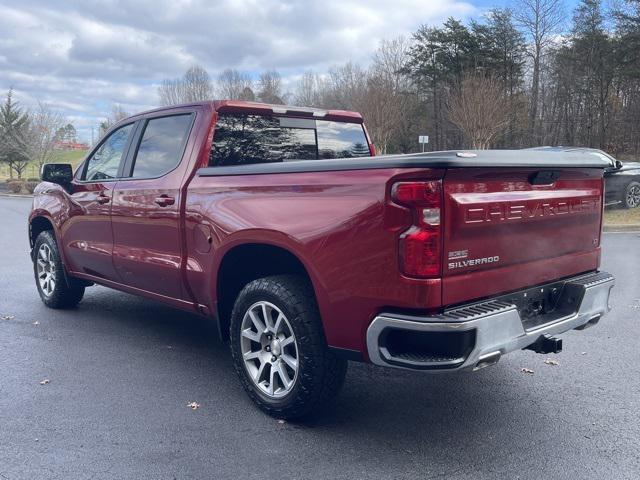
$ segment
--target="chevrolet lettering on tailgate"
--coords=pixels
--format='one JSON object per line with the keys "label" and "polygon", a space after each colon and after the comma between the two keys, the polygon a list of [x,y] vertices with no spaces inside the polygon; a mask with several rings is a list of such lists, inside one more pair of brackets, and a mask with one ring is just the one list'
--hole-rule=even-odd
{"label": "chevrolet lettering on tailgate", "polygon": [[465,223],[471,224],[476,223],[529,219],[539,217],[545,217],[576,214],[591,212],[600,209],[600,199],[597,197],[588,197],[586,198],[576,198],[559,200],[541,201],[499,202],[482,205],[470,205],[465,208]]}

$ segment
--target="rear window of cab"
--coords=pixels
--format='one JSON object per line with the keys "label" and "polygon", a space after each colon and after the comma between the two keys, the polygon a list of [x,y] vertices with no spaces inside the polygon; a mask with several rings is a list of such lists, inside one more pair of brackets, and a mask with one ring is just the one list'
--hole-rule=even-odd
{"label": "rear window of cab", "polygon": [[362,124],[300,118],[228,114],[220,114],[215,127],[213,147],[210,153],[209,166],[233,166],[251,164],[281,162],[291,160],[301,160],[361,157],[371,155]]}

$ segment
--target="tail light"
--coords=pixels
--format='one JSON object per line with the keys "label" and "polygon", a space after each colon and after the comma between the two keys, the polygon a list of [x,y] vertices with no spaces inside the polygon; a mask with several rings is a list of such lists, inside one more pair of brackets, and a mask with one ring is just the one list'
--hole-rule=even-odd
{"label": "tail light", "polygon": [[429,181],[425,182],[400,182],[393,185],[392,192],[392,199],[398,204],[410,208],[413,213],[413,224],[401,234],[399,242],[400,262],[402,273],[408,276],[422,278],[432,278],[441,276],[441,244],[442,240],[441,225],[442,186],[440,181]]}

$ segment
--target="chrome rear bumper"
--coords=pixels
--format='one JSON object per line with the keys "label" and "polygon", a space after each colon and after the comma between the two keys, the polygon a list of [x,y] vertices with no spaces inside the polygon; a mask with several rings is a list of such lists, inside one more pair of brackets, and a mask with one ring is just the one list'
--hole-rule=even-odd
{"label": "chrome rear bumper", "polygon": [[599,272],[567,279],[550,285],[559,289],[556,311],[539,317],[535,322],[522,318],[515,304],[504,300],[507,296],[454,308],[432,317],[422,317],[393,314],[381,314],[374,319],[367,330],[367,349],[370,360],[377,365],[409,369],[432,371],[473,370],[496,363],[501,355],[530,346],[544,335],[557,335],[573,329],[582,329],[597,323],[602,316],[610,310],[609,301],[610,290],[614,285],[614,277],[606,272]]}

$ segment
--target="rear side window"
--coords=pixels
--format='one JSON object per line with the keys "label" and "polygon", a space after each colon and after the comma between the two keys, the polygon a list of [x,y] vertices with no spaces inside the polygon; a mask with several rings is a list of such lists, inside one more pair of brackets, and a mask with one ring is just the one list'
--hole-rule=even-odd
{"label": "rear side window", "polygon": [[345,123],[316,120],[318,142],[319,158],[346,158],[364,156],[370,156],[369,146],[361,124]]}
{"label": "rear side window", "polygon": [[148,120],[141,138],[135,158],[132,178],[152,178],[160,176],[175,168],[181,159],[189,133],[192,121],[192,114],[186,114],[157,118]]}
{"label": "rear side window", "polygon": [[115,179],[117,176],[121,160],[133,128],[133,124],[129,124],[118,129],[111,133],[107,138],[88,160],[85,173],[82,179],[86,181],[95,181]]}
{"label": "rear side window", "polygon": [[210,156],[209,166],[231,166],[248,164],[281,162],[289,160],[298,160],[338,158],[365,156],[369,155],[368,145],[362,125],[318,120],[283,117],[271,117],[248,115],[231,115],[221,114],[216,124],[214,135],[214,143]]}

